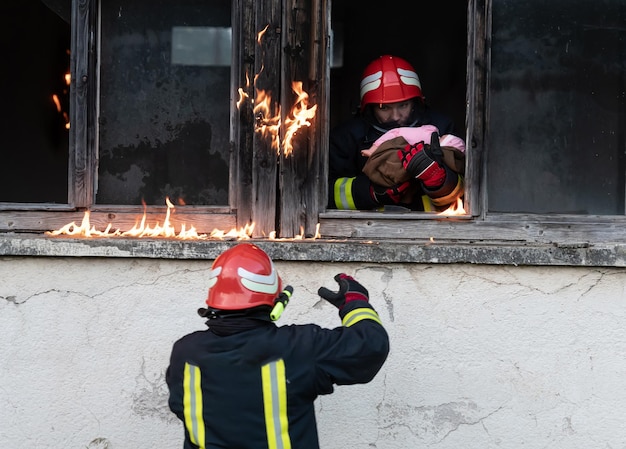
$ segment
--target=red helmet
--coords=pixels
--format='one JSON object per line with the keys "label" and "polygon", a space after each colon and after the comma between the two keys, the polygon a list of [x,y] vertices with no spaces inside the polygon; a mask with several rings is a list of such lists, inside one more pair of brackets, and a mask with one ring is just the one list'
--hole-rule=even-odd
{"label": "red helmet", "polygon": [[401,58],[389,55],[383,55],[369,64],[364,71],[360,85],[361,112],[367,104],[386,104],[404,101],[415,97],[424,98],[421,88],[421,84],[418,76],[414,68],[405,60]]}
{"label": "red helmet", "polygon": [[209,280],[209,289],[206,304],[211,308],[226,310],[238,310],[247,309],[262,305],[273,306],[274,300],[282,290],[282,281],[278,274],[270,257],[261,249],[255,245],[248,243],[240,243],[219,255],[212,264]]}

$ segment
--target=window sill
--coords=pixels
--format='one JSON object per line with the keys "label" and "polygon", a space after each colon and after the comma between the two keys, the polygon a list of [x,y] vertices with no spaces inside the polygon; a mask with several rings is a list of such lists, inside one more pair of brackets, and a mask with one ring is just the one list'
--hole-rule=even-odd
{"label": "window sill", "polygon": [[[496,241],[482,242],[422,240],[308,239],[282,240],[251,239],[246,240],[263,248],[274,260],[291,261],[445,264],[466,263],[492,265],[508,265],[597,266],[626,267],[626,243],[591,244],[587,243],[557,244]],[[211,260],[228,248],[240,242],[236,240],[187,240],[159,238],[72,238],[20,233],[0,233],[0,256],[149,258],[168,259]]]}
{"label": "window sill", "polygon": [[440,242],[465,242],[473,246],[486,242],[501,242],[505,245],[509,244],[526,246],[533,245],[552,247],[603,246],[619,244],[626,244],[626,217],[620,216],[512,214],[490,214],[485,218],[466,216],[445,216],[421,213],[392,214],[379,212],[327,211],[319,216],[320,227],[322,235],[327,238],[340,239],[402,239],[412,241],[420,240]]}

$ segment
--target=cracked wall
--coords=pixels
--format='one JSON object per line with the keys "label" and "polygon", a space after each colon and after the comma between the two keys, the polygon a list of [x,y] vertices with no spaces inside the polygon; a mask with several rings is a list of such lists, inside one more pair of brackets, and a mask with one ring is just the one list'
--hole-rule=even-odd
{"label": "cracked wall", "polygon": [[[333,395],[318,398],[317,407],[321,447],[349,447],[359,449],[433,448],[626,447],[626,393],[622,385],[626,374],[626,334],[623,330],[626,319],[626,274],[622,268],[530,267],[462,265],[381,264],[278,262],[277,266],[285,282],[294,286],[294,295],[279,324],[314,322],[331,328],[340,324],[335,309],[315,295],[319,286],[335,287],[333,276],[340,271],[348,272],[364,283],[391,337],[391,355],[380,373],[370,384],[337,387]],[[164,375],[172,343],[184,334],[205,327],[195,310],[202,305],[206,294],[206,273],[211,261],[142,259],[5,257],[0,260],[0,327],[3,333],[0,348],[0,447],[117,449],[143,447],[181,447],[182,426],[168,409]]]}

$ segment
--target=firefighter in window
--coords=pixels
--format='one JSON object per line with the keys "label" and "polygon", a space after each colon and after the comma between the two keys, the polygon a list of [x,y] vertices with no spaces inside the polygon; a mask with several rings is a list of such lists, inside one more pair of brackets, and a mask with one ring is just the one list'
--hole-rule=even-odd
{"label": "firefighter in window", "polygon": [[389,339],[378,315],[370,303],[367,289],[349,275],[342,273],[334,277],[339,287],[337,292],[321,286],[317,294],[337,308],[343,326],[332,329],[323,328],[315,324],[305,324],[276,326],[276,322],[288,302],[294,289],[284,285],[270,257],[258,246],[248,243],[240,243],[215,258],[208,276],[209,288],[206,308],[198,309],[200,316],[207,319],[207,329],[190,333],[174,343],[166,373],[170,409],[182,421],[184,429],[184,448],[282,448],[319,449],[314,403],[318,396],[332,393],[335,385],[363,384],[371,381],[380,370],[389,353]]}
{"label": "firefighter in window", "polygon": [[381,209],[427,211],[442,211],[454,204],[463,196],[463,178],[465,163],[465,144],[462,138],[454,135],[454,124],[448,117],[433,110],[426,104],[417,72],[406,60],[396,56],[384,55],[371,62],[364,70],[360,85],[360,109],[358,114],[331,130],[329,156],[329,208],[349,210],[372,210]]}

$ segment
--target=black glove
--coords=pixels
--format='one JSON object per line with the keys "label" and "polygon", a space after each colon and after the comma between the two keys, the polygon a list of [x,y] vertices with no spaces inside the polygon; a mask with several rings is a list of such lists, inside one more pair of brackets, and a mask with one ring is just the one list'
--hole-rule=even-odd
{"label": "black glove", "polygon": [[410,186],[410,181],[406,181],[406,182],[387,188],[372,183],[370,189],[370,193],[373,200],[382,205],[391,205],[398,204],[401,200],[402,195]]}
{"label": "black glove", "polygon": [[404,169],[412,176],[420,180],[428,187],[437,187],[441,185],[445,179],[445,169],[443,165],[443,155],[439,141],[439,136],[437,132],[431,133],[431,140],[430,145],[420,142],[413,145],[406,145],[403,150],[398,150],[398,156],[401,160]]}
{"label": "black glove", "polygon": [[318,290],[318,295],[340,309],[348,302],[355,300],[369,301],[369,297],[368,290],[352,277],[344,273],[340,273],[335,276],[334,279],[339,285],[339,291],[334,292],[324,287],[320,287]]}

